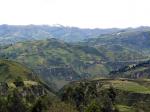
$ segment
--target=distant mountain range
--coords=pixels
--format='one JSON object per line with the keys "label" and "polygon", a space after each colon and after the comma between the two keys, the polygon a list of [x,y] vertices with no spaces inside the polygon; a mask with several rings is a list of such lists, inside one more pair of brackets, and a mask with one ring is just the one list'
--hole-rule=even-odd
{"label": "distant mountain range", "polygon": [[1,45],[3,43],[7,44],[8,43],[14,43],[19,41],[32,40],[39,40],[49,38],[55,38],[68,42],[76,42],[81,41],[85,39],[92,38],[94,38],[102,34],[109,34],[111,33],[120,31],[120,29],[113,28],[111,29],[81,29],[76,27],[72,27],[56,26],[38,25],[29,25],[25,26],[17,25],[19,26],[13,25],[0,25],[0,41]]}

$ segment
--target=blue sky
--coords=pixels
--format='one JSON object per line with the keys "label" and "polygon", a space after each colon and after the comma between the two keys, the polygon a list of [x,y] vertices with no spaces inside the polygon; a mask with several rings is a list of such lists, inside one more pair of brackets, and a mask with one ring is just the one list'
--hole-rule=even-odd
{"label": "blue sky", "polygon": [[150,26],[150,0],[0,0],[0,24],[24,25],[31,24],[46,24],[50,25],[57,24],[61,24],[65,26],[75,26],[83,28],[107,28],[118,27],[122,28],[129,27],[146,26]]}

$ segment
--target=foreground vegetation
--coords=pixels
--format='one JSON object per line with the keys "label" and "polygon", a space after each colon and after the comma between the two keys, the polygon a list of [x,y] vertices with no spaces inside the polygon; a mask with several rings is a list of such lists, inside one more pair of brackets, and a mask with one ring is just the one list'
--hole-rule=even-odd
{"label": "foreground vegetation", "polygon": [[59,99],[54,93],[51,88],[48,87],[42,80],[38,78],[36,74],[34,74],[31,70],[19,63],[13,61],[7,60],[0,60],[0,112],[76,112],[76,110],[72,105],[64,103],[61,101]]}
{"label": "foreground vegetation", "polygon": [[61,96],[62,100],[66,102],[70,102],[72,104],[76,105],[77,110],[80,112],[127,112],[141,112],[141,111],[145,112],[149,112],[150,110],[149,103],[150,105],[150,94],[149,81],[145,81],[145,84],[140,84],[141,80],[137,80],[119,79],[101,79],[97,80],[81,81],[72,83],[64,87],[61,92]]}

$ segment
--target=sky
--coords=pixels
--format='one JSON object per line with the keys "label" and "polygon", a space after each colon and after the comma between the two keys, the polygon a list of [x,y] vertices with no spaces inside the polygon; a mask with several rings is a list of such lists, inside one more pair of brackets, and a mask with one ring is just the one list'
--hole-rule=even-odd
{"label": "sky", "polygon": [[131,27],[146,26],[150,26],[150,0],[0,0],[0,24],[21,25],[35,24],[40,25],[51,25],[60,24],[66,26],[73,26],[83,28],[110,28],[114,27],[121,28]]}

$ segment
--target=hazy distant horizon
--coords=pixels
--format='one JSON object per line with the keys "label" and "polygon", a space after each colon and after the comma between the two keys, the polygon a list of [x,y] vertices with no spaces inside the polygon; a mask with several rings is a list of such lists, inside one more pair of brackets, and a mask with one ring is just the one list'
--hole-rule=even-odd
{"label": "hazy distant horizon", "polygon": [[122,28],[133,27],[146,26],[150,26],[150,16],[149,14],[150,10],[150,6],[149,8],[150,1],[148,0],[0,0],[0,13],[1,15],[0,20],[0,24],[20,25],[35,24],[39,25],[42,24],[46,24],[51,25],[56,24],[60,24],[64,26],[71,26],[83,28]]}
{"label": "hazy distant horizon", "polygon": [[126,27],[109,27],[105,28],[101,27],[94,27],[96,28],[87,27],[73,26],[67,26],[60,24],[0,24],[2,27],[2,25],[15,26],[31,26],[29,25],[33,26],[31,25],[36,26],[43,26],[56,27],[67,27],[74,28],[87,29],[121,29],[134,28],[132,29],[136,28],[145,27],[150,27],[150,26],[144,26],[144,25],[133,27],[132,26]]}

